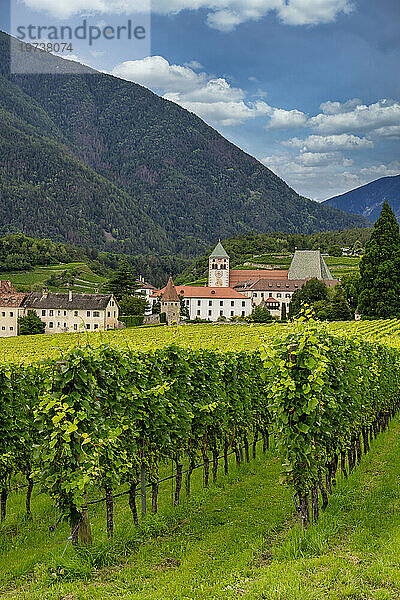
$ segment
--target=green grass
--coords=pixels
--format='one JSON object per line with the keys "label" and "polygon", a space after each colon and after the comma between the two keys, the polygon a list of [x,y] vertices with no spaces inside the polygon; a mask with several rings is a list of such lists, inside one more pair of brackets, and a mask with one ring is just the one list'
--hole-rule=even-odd
{"label": "green grass", "polygon": [[[76,269],[77,273],[72,289],[77,292],[93,293],[107,279],[95,273],[84,263],[79,263],[75,262],[56,265],[42,266],[38,266],[30,271],[20,271],[0,273],[0,280],[10,280],[14,286],[18,291],[29,291],[31,287],[35,285],[45,286],[47,281],[53,274],[57,275],[66,270]],[[49,286],[50,291],[67,291],[67,288],[60,286]]]}
{"label": "green grass", "polygon": [[400,596],[400,479],[398,467],[400,459],[400,423],[397,417],[389,430],[375,441],[371,451],[348,480],[339,479],[326,513],[304,534],[300,535],[289,491],[278,483],[280,468],[272,452],[238,468],[232,467],[229,477],[223,477],[207,491],[202,489],[201,476],[198,470],[192,496],[188,501],[183,493],[183,504],[177,509],[172,508],[169,483],[162,484],[160,513],[149,517],[135,531],[124,497],[118,500],[116,508],[117,532],[113,544],[106,543],[104,532],[105,518],[103,505],[97,505],[91,512],[95,545],[87,554],[76,555],[69,547],[61,560],[67,529],[63,524],[57,532],[55,545],[46,528],[54,518],[51,503],[42,496],[34,498],[35,517],[31,524],[16,515],[22,509],[23,495],[13,498],[10,519],[2,532],[0,558],[0,597],[5,599],[32,600],[193,600],[243,598],[250,600],[398,600]]}

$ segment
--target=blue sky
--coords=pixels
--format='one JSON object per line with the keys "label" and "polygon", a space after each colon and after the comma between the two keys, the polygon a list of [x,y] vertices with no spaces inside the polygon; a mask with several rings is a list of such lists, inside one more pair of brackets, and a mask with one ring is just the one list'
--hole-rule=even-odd
{"label": "blue sky", "polygon": [[[89,48],[87,42],[74,43],[73,58],[101,70],[140,83],[197,114],[227,138],[264,163],[303,195],[321,200],[381,177],[400,173],[400,2],[395,0],[153,0],[151,18],[151,47],[149,35],[142,44],[124,40],[112,43],[101,39]],[[43,24],[80,23],[85,15],[99,25],[125,23],[127,19],[150,28],[145,3],[141,0],[13,0],[14,17],[11,26],[4,10],[2,28],[13,33],[17,23],[39,22]]]}

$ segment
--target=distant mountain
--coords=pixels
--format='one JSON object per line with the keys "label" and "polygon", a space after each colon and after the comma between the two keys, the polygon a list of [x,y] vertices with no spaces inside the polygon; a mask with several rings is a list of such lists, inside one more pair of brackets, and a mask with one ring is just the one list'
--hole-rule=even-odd
{"label": "distant mountain", "polygon": [[[194,255],[203,251],[219,237],[228,237],[239,233],[284,231],[309,233],[324,230],[366,226],[366,220],[301,197],[284,182],[259,162],[229,142],[195,115],[172,103],[161,98],[142,86],[79,66],[79,73],[69,73],[71,62],[40,51],[23,53],[30,75],[9,75],[10,43],[17,42],[0,31],[0,234],[12,230],[111,252]],[[53,74],[39,74],[43,62]]]}
{"label": "distant mountain", "polygon": [[370,183],[350,191],[344,194],[326,200],[323,204],[353,213],[362,215],[367,218],[372,222],[375,222],[379,216],[383,203],[386,201],[390,204],[398,220],[400,221],[400,175],[381,178]]}

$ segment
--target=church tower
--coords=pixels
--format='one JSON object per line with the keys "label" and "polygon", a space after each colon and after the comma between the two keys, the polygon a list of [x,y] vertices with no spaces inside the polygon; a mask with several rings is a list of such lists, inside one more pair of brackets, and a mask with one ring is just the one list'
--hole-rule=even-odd
{"label": "church tower", "polygon": [[229,256],[222,245],[220,240],[209,258],[209,264],[208,287],[229,287],[230,282],[229,269]]}

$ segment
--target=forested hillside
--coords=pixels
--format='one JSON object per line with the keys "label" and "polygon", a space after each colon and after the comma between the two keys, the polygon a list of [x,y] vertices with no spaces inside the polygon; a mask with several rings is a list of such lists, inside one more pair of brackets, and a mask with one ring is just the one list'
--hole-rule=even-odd
{"label": "forested hillside", "polygon": [[262,164],[229,142],[195,115],[136,84],[82,68],[82,73],[59,75],[67,64],[65,60],[39,52],[26,54],[26,60],[45,61],[54,68],[54,75],[10,75],[8,71],[10,37],[0,33],[0,176],[1,180],[0,217],[2,232],[18,229],[31,234],[117,252],[135,254],[154,253],[192,255],[203,250],[217,238],[250,231],[263,232],[279,231],[308,233],[321,230],[363,226],[366,220],[302,198]]}
{"label": "forested hillside", "polygon": [[113,254],[91,248],[82,248],[69,244],[53,241],[49,239],[37,239],[18,233],[11,233],[0,238],[0,279],[11,279],[18,290],[29,291],[29,285],[39,282],[44,282],[43,271],[40,277],[36,277],[37,267],[47,267],[51,265],[74,263],[82,263],[99,275],[106,276],[117,268],[123,259],[128,260],[137,276],[143,276],[148,281],[160,287],[164,285],[167,277],[171,274],[175,277],[186,267],[189,261],[182,258],[171,256],[144,256],[140,255],[132,256],[117,254]]}

